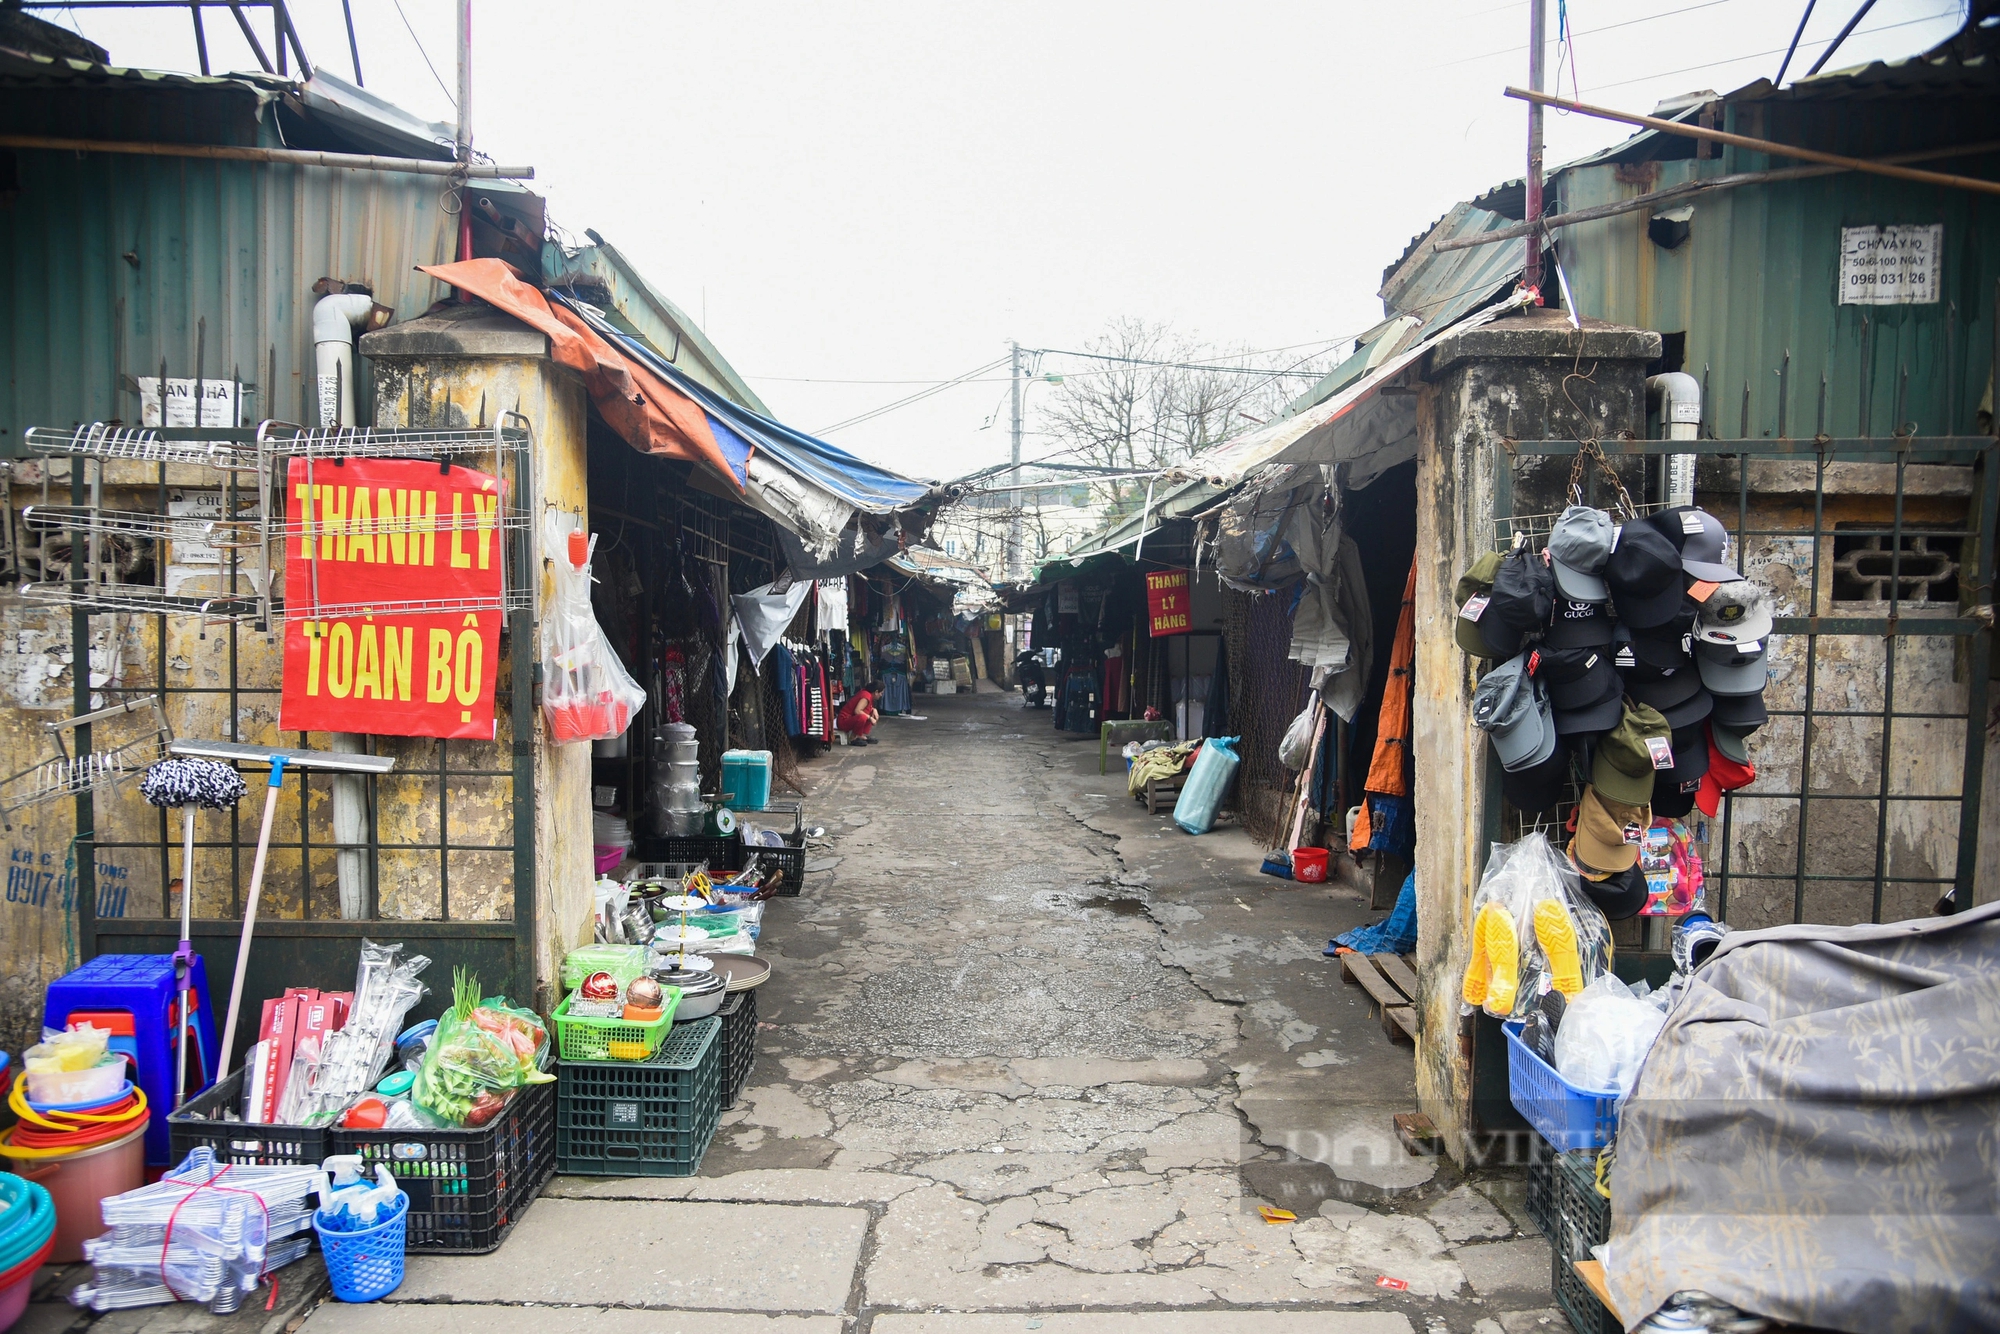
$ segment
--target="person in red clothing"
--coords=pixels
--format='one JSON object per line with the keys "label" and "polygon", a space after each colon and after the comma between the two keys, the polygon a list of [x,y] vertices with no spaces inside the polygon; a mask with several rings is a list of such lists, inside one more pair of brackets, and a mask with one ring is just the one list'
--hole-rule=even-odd
{"label": "person in red clothing", "polygon": [[884,689],[879,681],[869,681],[864,689],[858,691],[844,702],[836,718],[836,727],[849,734],[850,744],[859,745],[875,744],[869,734],[880,716],[878,702]]}

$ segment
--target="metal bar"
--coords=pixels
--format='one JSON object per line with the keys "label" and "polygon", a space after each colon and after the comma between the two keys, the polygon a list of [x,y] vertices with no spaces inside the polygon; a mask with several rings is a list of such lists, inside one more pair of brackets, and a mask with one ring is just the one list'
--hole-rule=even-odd
{"label": "metal bar", "polygon": [[1773,87],[1781,87],[1784,81],[1784,77],[1795,54],[1803,33],[1816,5],[1816,0],[1808,0],[1807,4],[1773,82]]}
{"label": "metal bar", "polygon": [[[540,562],[537,553],[538,535],[532,525],[523,540],[514,543],[519,567],[518,586],[531,591],[525,605],[510,614],[510,705],[512,772],[511,788],[514,896],[513,915],[517,968],[516,995],[521,1004],[535,1004],[537,846],[534,807],[534,713],[541,670],[539,653],[535,651]],[[531,451],[524,449],[516,455],[519,476],[517,489],[530,513],[540,513]]]}
{"label": "metal bar", "polygon": [[[1881,921],[1886,865],[1886,844],[1891,772],[1897,637],[1891,634],[1884,637],[1885,662],[1881,724],[1875,881],[1870,920],[1876,924]],[[1900,561],[1905,494],[1906,466],[1898,462],[1894,502],[1894,535],[1891,552],[1890,622],[1897,620],[1900,604]]]}
{"label": "metal bar", "polygon": [[1862,317],[1860,336],[1860,358],[1858,392],[1858,435],[1864,440],[1872,439],[1873,354],[1874,322],[1865,312]]}
{"label": "metal bar", "polygon": [[297,61],[301,76],[309,81],[312,76],[313,70],[292,20],[285,0],[273,0],[273,12],[283,38],[288,41],[292,52]]}
{"label": "metal bar", "polygon": [[[1607,438],[1599,443],[1605,454],[1644,454],[1695,453],[1716,456],[1735,455],[1812,458],[1823,452],[1838,455],[1841,461],[1876,461],[1893,464],[1900,457],[1913,464],[1940,463],[1970,464],[1980,458],[1991,443],[1991,437],[1974,435],[1906,437],[1906,448],[1900,449],[1873,437],[1756,438],[1744,440],[1681,441]],[[1511,447],[1515,455],[1574,455],[1577,447],[1575,440],[1516,440]]]}
{"label": "metal bar", "polygon": [[[1869,884],[1869,877],[1862,875],[1812,874],[1805,877],[1809,883],[1836,883]],[[1895,881],[1902,883],[1925,884],[1954,884],[1953,877],[1895,876]],[[1738,879],[1790,881],[1795,877],[1789,872],[1779,873],[1743,872],[1738,875]]]}
{"label": "metal bar", "polygon": [[[1962,798],[1955,880],[1963,908],[1971,906],[1977,875],[1988,691],[1992,669],[1992,630],[1972,637],[1969,643],[1967,716],[1961,788]],[[1961,582],[1961,599],[1973,609],[1987,608],[1990,619],[1995,575],[1995,538],[2000,535],[2000,443],[1988,449],[1977,470],[1980,476],[1975,581],[1968,593]],[[1995,372],[2000,374],[2000,328],[1995,328],[1992,358]],[[2000,282],[1995,282],[1996,314],[2000,314]]]}
{"label": "metal bar", "polygon": [[1806,77],[1810,78],[1819,72],[1873,7],[1877,0],[1863,0],[1862,4],[1836,36],[1822,52],[1809,69]]}
{"label": "metal bar", "polygon": [[1790,348],[1786,346],[1778,374],[1779,382],[1777,418],[1777,435],[1781,438],[1789,438],[1789,375],[1791,360]]}
{"label": "metal bar", "polygon": [[[76,869],[72,881],[77,913],[77,941],[79,961],[95,957],[94,797],[88,785],[75,796],[75,833],[71,846]],[[71,610],[72,657],[72,704],[75,714],[88,715],[90,702],[90,613],[81,607]],[[84,571],[81,556],[84,549],[80,532],[71,537],[70,570],[72,583],[79,585],[92,571]],[[70,487],[72,505],[82,501],[86,461],[79,456],[71,460]],[[75,730],[74,741],[78,754],[89,754],[92,748],[91,725],[87,721]],[[75,961],[64,959],[65,969]]]}
{"label": "metal bar", "polygon": [[79,139],[54,136],[0,133],[0,147],[57,151],[261,162],[449,177],[462,173],[469,179],[534,179],[535,168],[477,164],[462,165],[455,162],[327,152],[238,146]]}
{"label": "metal bar", "polygon": [[350,0],[341,0],[344,20],[354,74],[357,87],[365,86],[363,79]]}
{"label": "metal bar", "polygon": [[437,742],[438,750],[438,800],[440,917],[450,921],[448,832],[449,816],[448,738],[439,738]]}
{"label": "metal bar", "polygon": [[199,4],[189,4],[193,26],[200,73],[205,77],[209,77],[211,73],[206,38]]}
{"label": "metal bar", "polygon": [[[1801,736],[1800,769],[1800,794],[1796,827],[1797,844],[1793,923],[1803,922],[1807,856],[1809,842],[1808,829],[1811,804],[1811,767],[1813,744],[1813,712],[1815,699],[1818,633],[1807,633],[1806,670]],[[1826,454],[1821,452],[1816,473],[1812,540],[1813,561],[1809,606],[1816,620],[1819,607],[1820,557],[1824,518]]]}
{"label": "metal bar", "polygon": [[226,0],[226,4],[235,19],[244,38],[251,48],[262,70],[267,74],[275,72],[269,57],[244,11],[245,4],[256,4],[260,0]]}
{"label": "metal bar", "polygon": [[2000,194],[2000,182],[1854,158],[1714,129],[1600,107],[1544,93],[1509,86],[1504,95],[1590,117],[1643,126],[1659,132],[1737,147],[1750,151],[1840,167],[1859,172],[1989,194]]}
{"label": "metal bar", "polygon": [[[312,841],[310,835],[310,770],[302,766],[294,769],[299,781],[299,808],[298,821],[300,833],[301,916],[306,920],[313,920],[311,901],[313,881],[312,866]],[[301,749],[305,748],[310,736],[302,732],[299,737]]]}

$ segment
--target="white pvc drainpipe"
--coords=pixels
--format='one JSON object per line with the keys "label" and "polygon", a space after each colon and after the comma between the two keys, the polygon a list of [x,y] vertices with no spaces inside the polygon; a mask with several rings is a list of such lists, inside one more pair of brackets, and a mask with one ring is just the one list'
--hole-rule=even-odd
{"label": "white pvc drainpipe", "polygon": [[[1675,441],[1697,440],[1702,414],[1700,385],[1692,376],[1681,372],[1670,372],[1650,377],[1646,381],[1649,403],[1657,401],[1664,439]],[[1672,454],[1663,458],[1663,488],[1668,506],[1689,506],[1694,502],[1695,454]]]}
{"label": "white pvc drainpipe", "polygon": [[323,296],[314,306],[312,318],[315,354],[319,426],[355,426],[354,361],[354,331],[375,320],[376,302],[369,294],[344,292]]}

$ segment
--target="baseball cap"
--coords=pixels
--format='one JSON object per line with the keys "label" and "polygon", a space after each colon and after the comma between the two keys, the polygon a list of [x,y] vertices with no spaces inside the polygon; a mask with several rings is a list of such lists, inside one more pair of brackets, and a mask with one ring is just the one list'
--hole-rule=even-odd
{"label": "baseball cap", "polygon": [[1471,656],[1484,658],[1492,654],[1479,631],[1478,622],[1488,603],[1484,599],[1473,605],[1472,599],[1488,594],[1501,561],[1501,553],[1491,551],[1479,556],[1457,581],[1454,604],[1460,611],[1455,621],[1455,638],[1460,648]]}
{"label": "baseball cap", "polygon": [[1651,809],[1656,818],[1681,819],[1691,812],[1695,805],[1698,796],[1701,780],[1695,780],[1687,791],[1676,790],[1670,793],[1656,793]]}
{"label": "baseball cap", "polygon": [[1645,803],[1631,804],[1608,800],[1593,786],[1585,788],[1578,809],[1575,835],[1571,845],[1571,855],[1580,868],[1594,875],[1614,874],[1636,864],[1645,832],[1652,822],[1649,806]]}
{"label": "baseball cap", "polygon": [[1668,669],[1652,675],[1628,670],[1625,674],[1626,690],[1632,699],[1664,712],[1667,708],[1683,703],[1702,688],[1698,672],[1691,662],[1685,669]]}
{"label": "baseball cap", "polygon": [[1611,644],[1616,626],[1611,617],[1611,606],[1608,600],[1592,600],[1567,596],[1562,592],[1559,577],[1550,626],[1544,643],[1550,647],[1563,648],[1597,647]]}
{"label": "baseball cap", "polygon": [[1546,761],[1555,748],[1556,738],[1548,700],[1539,683],[1529,673],[1526,655],[1517,655],[1490,670],[1475,689],[1472,704],[1473,721],[1488,732],[1505,770],[1526,769]]}
{"label": "baseball cap", "polygon": [[1662,510],[1651,516],[1648,522],[1678,549],[1684,572],[1696,580],[1719,583],[1739,581],[1745,577],[1726,563],[1728,541],[1727,532],[1720,520],[1700,508],[1689,506]]}
{"label": "baseball cap", "polygon": [[1580,732],[1601,731],[1615,725],[1622,713],[1623,684],[1613,665],[1609,646],[1561,649],[1545,646],[1537,651],[1536,675],[1542,679],[1550,699],[1557,735],[1565,736]]}
{"label": "baseball cap", "polygon": [[1610,515],[1594,507],[1572,505],[1565,509],[1552,530],[1547,547],[1558,597],[1602,603],[1611,596],[1600,574],[1611,551],[1614,529]]}
{"label": "baseball cap", "polygon": [[1719,695],[1743,695],[1761,692],[1766,684],[1765,641],[1753,640],[1738,644],[1697,643],[1695,653],[1701,681],[1711,693]]}
{"label": "baseball cap", "polygon": [[1659,709],[1671,728],[1679,730],[1693,725],[1708,717],[1712,711],[1714,701],[1712,696],[1697,684],[1695,691],[1679,703]]}
{"label": "baseball cap", "polygon": [[1649,802],[1657,770],[1672,766],[1670,725],[1657,710],[1640,702],[1627,701],[1622,719],[1597,742],[1592,768],[1592,781],[1603,799],[1639,807]]}
{"label": "baseball cap", "polygon": [[1713,704],[1712,718],[1715,723],[1738,732],[1751,732],[1764,725],[1769,716],[1761,691],[1753,694],[1712,696]]}
{"label": "baseball cap", "polygon": [[1711,751],[1741,764],[1749,764],[1747,743],[1749,732],[1720,725],[1711,717],[1705,729]]}
{"label": "baseball cap", "polygon": [[1659,809],[1664,799],[1685,796],[1691,805],[1700,780],[1708,771],[1711,763],[1705,728],[1698,724],[1676,728],[1671,736],[1674,764],[1673,768],[1655,771],[1652,803],[1656,815],[1668,813]]}
{"label": "baseball cap", "polygon": [[1657,626],[1672,620],[1682,601],[1686,584],[1677,549],[1659,532],[1641,521],[1622,526],[1605,566],[1604,577],[1620,620],[1635,629]]}
{"label": "baseball cap", "polygon": [[1539,554],[1523,546],[1506,553],[1497,569],[1486,609],[1477,622],[1491,656],[1508,659],[1516,655],[1532,637],[1539,637],[1550,621],[1553,599],[1553,582],[1548,567]]}
{"label": "baseball cap", "polygon": [[1690,636],[1670,625],[1636,631],[1620,626],[1618,666],[1631,679],[1658,680],[1672,678],[1687,668],[1687,675],[1696,675],[1690,649]]}
{"label": "baseball cap", "polygon": [[1561,802],[1568,789],[1571,757],[1565,749],[1557,746],[1542,763],[1518,770],[1503,769],[1501,780],[1502,793],[1506,801],[1524,814],[1538,815],[1550,812]]}
{"label": "baseball cap", "polygon": [[1621,872],[1597,880],[1585,875],[1583,887],[1585,893],[1609,921],[1626,920],[1639,914],[1650,899],[1650,890],[1644,873],[1636,862]]}
{"label": "baseball cap", "polygon": [[1745,644],[1766,639],[1773,628],[1774,605],[1770,592],[1761,585],[1748,579],[1717,587],[1698,607],[1694,633],[1697,641],[1714,644]]}
{"label": "baseball cap", "polygon": [[1743,787],[1756,780],[1755,766],[1729,752],[1740,747],[1742,738],[1726,729],[1718,727],[1711,718],[1707,728],[1711,739],[1709,768],[1700,781],[1695,803],[1712,819],[1718,814],[1722,793]]}

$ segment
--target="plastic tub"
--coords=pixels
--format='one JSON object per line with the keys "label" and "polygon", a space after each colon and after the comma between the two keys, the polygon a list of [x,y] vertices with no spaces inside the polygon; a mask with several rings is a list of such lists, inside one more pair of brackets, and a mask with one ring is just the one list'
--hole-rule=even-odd
{"label": "plastic tub", "polygon": [[26,1091],[31,1104],[99,1104],[113,1097],[127,1078],[128,1068],[124,1055],[112,1054],[97,1065],[83,1070],[62,1072],[30,1072],[26,1074]]}
{"label": "plastic tub", "polygon": [[55,1263],[72,1263],[83,1259],[82,1242],[102,1234],[101,1200],[144,1185],[146,1120],[141,1122],[129,1134],[108,1144],[95,1146],[58,1158],[15,1160],[20,1177],[43,1184],[55,1204],[57,1223],[51,1260]]}
{"label": "plastic tub", "polygon": [[721,804],[734,810],[762,810],[768,803],[770,794],[772,753],[767,750],[729,750],[722,756]]}
{"label": "plastic tub", "polygon": [[0,1275],[0,1334],[12,1328],[25,1313],[40,1266],[48,1260],[55,1241],[52,1237],[42,1244],[39,1251],[9,1273],[19,1276]]}
{"label": "plastic tub", "polygon": [[46,1103],[28,1099],[27,1103],[31,1110],[39,1113],[62,1112],[89,1113],[122,1102],[134,1092],[134,1085],[127,1079],[109,1094],[75,1103]]}
{"label": "plastic tub", "polygon": [[595,871],[599,875],[606,874],[615,868],[625,859],[627,849],[621,846],[594,844],[593,849]]}
{"label": "plastic tub", "polygon": [[1292,864],[1295,881],[1307,883],[1325,883],[1328,874],[1329,850],[1321,848],[1299,847],[1292,851]]}

